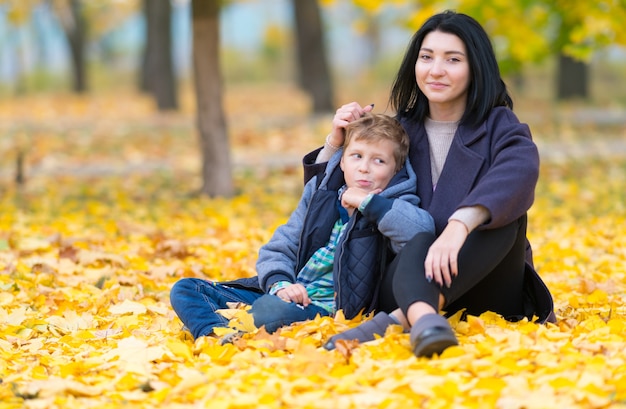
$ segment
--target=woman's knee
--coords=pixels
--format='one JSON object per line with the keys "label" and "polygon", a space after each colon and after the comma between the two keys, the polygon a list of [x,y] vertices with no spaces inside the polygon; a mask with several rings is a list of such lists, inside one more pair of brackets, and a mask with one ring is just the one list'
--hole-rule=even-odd
{"label": "woman's knee", "polygon": [[430,247],[435,240],[435,236],[430,233],[417,233],[406,245],[398,255],[399,259],[393,276],[392,287],[394,297],[398,305],[406,315],[409,307],[414,303],[421,301],[430,305],[435,309],[439,308],[441,291],[434,282],[428,282],[425,276],[425,272],[424,263]]}
{"label": "woman's knee", "polygon": [[397,261],[393,275],[393,287],[406,285],[414,281],[416,276],[424,276],[424,263],[429,249],[435,239],[434,235],[430,233],[417,233],[406,245],[397,256]]}

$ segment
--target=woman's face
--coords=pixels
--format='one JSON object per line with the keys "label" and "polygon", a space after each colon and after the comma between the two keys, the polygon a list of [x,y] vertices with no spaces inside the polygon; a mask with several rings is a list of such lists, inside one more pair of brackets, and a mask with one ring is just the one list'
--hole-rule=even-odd
{"label": "woman's face", "polygon": [[[455,35],[438,31],[433,31],[426,35],[421,45],[415,67],[415,74],[418,87],[429,101],[432,120],[449,120],[449,113],[456,112],[459,120],[465,110],[470,79],[470,69],[465,45],[461,39]],[[447,112],[448,118],[434,118],[438,112]]]}

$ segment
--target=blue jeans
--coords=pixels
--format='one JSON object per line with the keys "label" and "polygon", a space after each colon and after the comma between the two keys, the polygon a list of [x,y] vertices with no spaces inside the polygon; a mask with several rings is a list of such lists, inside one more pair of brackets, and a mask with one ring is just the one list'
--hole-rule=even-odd
{"label": "blue jeans", "polygon": [[227,327],[229,320],[215,311],[219,309],[227,309],[229,302],[239,302],[251,305],[256,300],[264,294],[262,293],[247,289],[230,287],[219,283],[195,278],[183,278],[174,284],[170,293],[170,301],[174,310],[182,322],[189,330],[195,339],[212,333],[214,327]]}
{"label": "blue jeans", "polygon": [[322,308],[312,304],[305,307],[299,304],[284,301],[277,296],[267,294],[263,295],[254,302],[250,311],[253,316],[255,326],[259,328],[264,325],[267,332],[271,333],[275,332],[278,328],[297,322],[313,319],[318,315],[323,316],[330,316],[329,312]]}

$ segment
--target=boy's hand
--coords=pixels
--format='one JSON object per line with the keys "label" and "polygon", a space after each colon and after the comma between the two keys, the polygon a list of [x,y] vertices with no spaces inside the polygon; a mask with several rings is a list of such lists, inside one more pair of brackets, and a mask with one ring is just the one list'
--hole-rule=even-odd
{"label": "boy's hand", "polygon": [[293,302],[304,306],[308,306],[311,302],[305,287],[302,285],[297,283],[289,286],[278,291],[276,294],[278,297],[287,302]]}
{"label": "boy's hand", "polygon": [[361,189],[352,187],[345,190],[341,196],[341,204],[349,213],[351,215],[353,211],[357,209],[363,200],[370,194],[376,194],[380,193],[383,189],[375,189],[368,192]]}

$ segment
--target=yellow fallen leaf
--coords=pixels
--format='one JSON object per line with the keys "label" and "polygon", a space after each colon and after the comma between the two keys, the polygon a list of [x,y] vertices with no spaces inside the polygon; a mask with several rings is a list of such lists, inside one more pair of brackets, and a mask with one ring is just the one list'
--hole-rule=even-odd
{"label": "yellow fallen leaf", "polygon": [[182,370],[178,374],[181,380],[172,390],[172,394],[174,394],[191,390],[197,386],[202,385],[207,383],[208,379],[207,375],[199,371],[195,370],[190,370],[186,369]]}
{"label": "yellow fallen leaf", "polygon": [[483,319],[474,316],[468,315],[467,320],[471,333],[483,333],[485,330],[485,324],[483,320]]}
{"label": "yellow fallen leaf", "polygon": [[605,291],[604,291],[597,289],[590,294],[586,297],[587,302],[590,304],[606,304],[608,301],[608,296]]}
{"label": "yellow fallen leaf", "polygon": [[119,334],[122,333],[122,330],[118,328],[108,328],[110,329],[98,330],[94,331],[94,335],[96,338],[103,339],[114,337]]}
{"label": "yellow fallen leaf", "polygon": [[51,316],[46,319],[49,327],[53,327],[56,331],[56,332],[64,335],[76,331],[90,329],[93,325],[93,315],[86,313],[79,315],[73,310],[66,310],[62,316],[56,315]]}
{"label": "yellow fallen leaf", "polygon": [[153,362],[161,359],[165,356],[171,355],[171,352],[163,346],[159,345],[150,346],[143,340],[132,336],[127,338],[122,339],[117,343],[117,347],[106,352],[99,356],[99,360],[104,363],[111,362],[113,365],[126,371],[144,375],[150,374],[151,368]]}
{"label": "yellow fallen leaf", "polygon": [[252,332],[257,329],[254,323],[253,316],[249,314],[247,309],[220,309],[216,311],[230,320],[228,324],[230,328],[241,331],[246,332]]}
{"label": "yellow fallen leaf", "polygon": [[169,340],[166,344],[167,348],[176,356],[186,359],[192,359],[193,355],[191,349],[188,344],[181,342],[177,340]]}
{"label": "yellow fallen leaf", "polygon": [[489,393],[499,393],[502,389],[506,387],[506,381],[500,378],[488,377],[479,378],[472,388],[472,393],[479,395],[481,394],[480,389],[485,390]]}
{"label": "yellow fallen leaf", "polygon": [[6,315],[3,319],[4,323],[10,325],[20,325],[26,320],[27,316],[27,308],[22,306],[13,310],[12,312]]}
{"label": "yellow fallen leaf", "polygon": [[122,392],[127,391],[132,391],[140,388],[142,382],[141,377],[134,373],[128,372],[122,372],[121,376],[115,379],[116,389]]}
{"label": "yellow fallen leaf", "polygon": [[110,314],[119,315],[131,314],[135,315],[144,314],[148,311],[147,310],[146,306],[138,302],[133,301],[126,299],[120,304],[112,305],[109,309]]}
{"label": "yellow fallen leaf", "polygon": [[[1,291],[0,294],[0,306],[7,306],[11,305],[14,301],[15,297],[9,292]],[[2,316],[2,310],[0,307],[0,319]]]}
{"label": "yellow fallen leaf", "polygon": [[619,319],[612,319],[607,322],[607,324],[609,327],[611,331],[611,333],[617,334],[621,334],[622,335],[626,333],[626,319],[621,319],[617,318]]}
{"label": "yellow fallen leaf", "polygon": [[34,367],[31,372],[31,376],[36,380],[40,380],[49,378],[49,375],[47,370],[44,366],[40,365],[39,365],[35,367]]}

